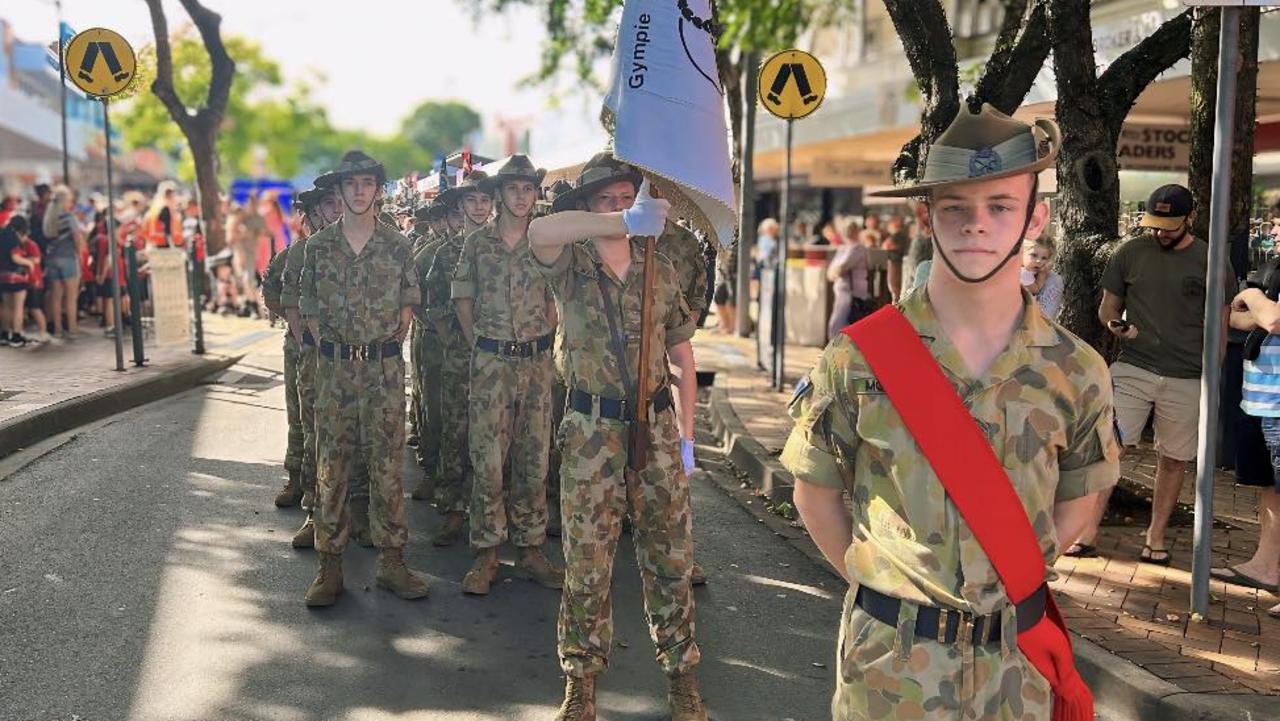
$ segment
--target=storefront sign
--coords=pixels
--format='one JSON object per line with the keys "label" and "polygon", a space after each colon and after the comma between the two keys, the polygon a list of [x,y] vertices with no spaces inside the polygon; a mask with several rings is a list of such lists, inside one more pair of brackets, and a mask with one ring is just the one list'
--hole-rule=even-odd
{"label": "storefront sign", "polygon": [[854,158],[840,158],[824,157],[813,159],[809,172],[808,183],[810,187],[828,187],[832,188],[859,187],[891,184],[891,160],[876,161]]}
{"label": "storefront sign", "polygon": [[151,273],[151,293],[154,309],[154,321],[156,341],[160,345],[187,341],[190,337],[191,310],[187,268],[187,253],[180,249],[156,248],[147,250],[148,262]]}
{"label": "storefront sign", "polygon": [[1186,126],[1126,124],[1122,128],[1117,146],[1117,163],[1122,170],[1151,170],[1184,171],[1189,167],[1190,128]]}

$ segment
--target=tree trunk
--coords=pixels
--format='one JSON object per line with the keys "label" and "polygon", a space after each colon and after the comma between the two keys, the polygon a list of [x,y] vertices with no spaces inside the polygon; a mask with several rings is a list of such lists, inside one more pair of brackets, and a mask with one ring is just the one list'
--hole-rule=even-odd
{"label": "tree trunk", "polygon": [[222,251],[226,246],[225,224],[221,214],[219,171],[219,157],[217,149],[218,129],[201,128],[193,131],[188,140],[195,164],[197,186],[199,191],[207,254],[212,255]]}
{"label": "tree trunk", "polygon": [[[1198,212],[1192,227],[1193,234],[1202,239],[1209,239],[1216,100],[1221,13],[1218,9],[1199,11],[1193,26],[1192,42],[1191,143],[1189,166],[1189,182]],[[1259,8],[1246,8],[1241,11],[1239,46],[1241,62],[1237,76],[1237,100],[1235,110],[1235,138],[1231,172],[1232,180],[1232,195],[1230,203],[1229,238],[1248,233],[1252,206],[1254,130],[1256,120],[1259,26]]]}
{"label": "tree trunk", "polygon": [[896,185],[913,181],[923,166],[928,145],[951,123],[959,109],[959,89],[958,66],[949,23],[940,0],[884,0],[921,94],[922,108],[920,134],[904,146],[893,166],[892,174]]}

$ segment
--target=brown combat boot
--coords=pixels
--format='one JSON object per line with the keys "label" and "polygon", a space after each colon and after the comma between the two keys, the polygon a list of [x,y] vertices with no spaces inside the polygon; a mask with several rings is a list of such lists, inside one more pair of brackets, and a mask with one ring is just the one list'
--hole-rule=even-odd
{"label": "brown combat boot", "polygon": [[568,676],[566,680],[565,697],[554,721],[596,721],[595,686],[595,680],[594,676],[580,677]]}
{"label": "brown combat boot", "polygon": [[446,514],[444,521],[432,536],[431,541],[434,546],[441,547],[452,546],[463,538],[466,527],[466,517],[461,511],[454,511]]}
{"label": "brown combat boot", "polygon": [[292,547],[296,549],[309,549],[314,548],[315,534],[314,524],[312,515],[309,514],[301,527],[293,536],[291,542]]}
{"label": "brown combat boot", "polygon": [[519,551],[517,567],[526,577],[544,587],[552,589],[559,589],[563,588],[564,569],[552,563],[539,547],[521,547]]}
{"label": "brown combat boot", "polygon": [[403,548],[386,548],[381,550],[377,562],[376,583],[379,587],[392,591],[401,599],[410,600],[422,598],[428,595],[429,586],[427,578],[422,574],[407,567],[403,559]]}
{"label": "brown combat boot", "polygon": [[430,477],[425,475],[420,479],[410,493],[412,499],[422,501],[430,500],[433,494],[434,488],[434,482]]}
{"label": "brown combat boot", "polygon": [[352,541],[365,548],[374,547],[371,539],[369,515],[369,498],[366,496],[352,497],[350,504],[350,536]]}
{"label": "brown combat boot", "polygon": [[471,568],[465,575],[461,585],[464,593],[471,595],[487,595],[497,575],[498,563],[497,548],[488,548],[478,550]]}
{"label": "brown combat boot", "polygon": [[692,565],[690,574],[691,576],[691,584],[695,586],[702,586],[707,584],[707,576],[705,571],[701,564],[695,561]]}
{"label": "brown combat boot", "polygon": [[690,670],[669,679],[669,689],[668,700],[671,713],[672,721],[709,721],[702,699],[695,671]]}
{"label": "brown combat boot", "polygon": [[289,471],[289,476],[282,489],[275,498],[274,505],[280,508],[290,508],[298,505],[302,498],[301,475],[300,471]]}
{"label": "brown combat boot", "polygon": [[306,591],[305,598],[306,605],[310,607],[325,607],[333,605],[344,590],[340,555],[321,552],[318,575]]}

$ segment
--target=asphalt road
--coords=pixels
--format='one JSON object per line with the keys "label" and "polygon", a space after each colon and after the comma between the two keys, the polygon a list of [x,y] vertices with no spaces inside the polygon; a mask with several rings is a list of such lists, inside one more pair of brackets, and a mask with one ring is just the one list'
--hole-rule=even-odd
{"label": "asphalt road", "polygon": [[[425,541],[436,514],[425,504],[408,500],[411,535],[408,561],[432,576],[432,595],[410,603],[372,587],[374,551],[352,546],[344,558],[348,592],[334,609],[306,610],[301,595],[315,573],[315,555],[291,550],[288,541],[302,512],[276,510],[270,502],[280,484],[285,436],[280,352],[268,342],[211,385],[126,413],[88,431],[0,481],[0,721],[255,721],[551,719],[563,691],[555,650],[555,623],[559,594],[510,577],[509,564],[491,597],[464,598],[458,585],[471,560],[466,548],[434,549]],[[750,516],[700,472],[693,480],[698,557],[713,579],[697,593],[702,688],[713,718],[723,721],[828,719],[841,591],[833,578]],[[600,718],[615,721],[666,720],[665,682],[653,660],[632,548],[624,538],[615,569],[616,647],[610,672],[599,681]]]}

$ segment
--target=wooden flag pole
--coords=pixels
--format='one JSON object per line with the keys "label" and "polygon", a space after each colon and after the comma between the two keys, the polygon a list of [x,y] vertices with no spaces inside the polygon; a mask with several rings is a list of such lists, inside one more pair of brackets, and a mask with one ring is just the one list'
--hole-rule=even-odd
{"label": "wooden flag pole", "polygon": [[636,471],[642,470],[648,463],[650,433],[649,429],[651,397],[650,384],[651,333],[653,296],[656,273],[654,269],[656,250],[656,236],[646,236],[643,275],[643,290],[641,312],[639,363],[636,385],[636,406],[629,440],[628,459],[629,466]]}

